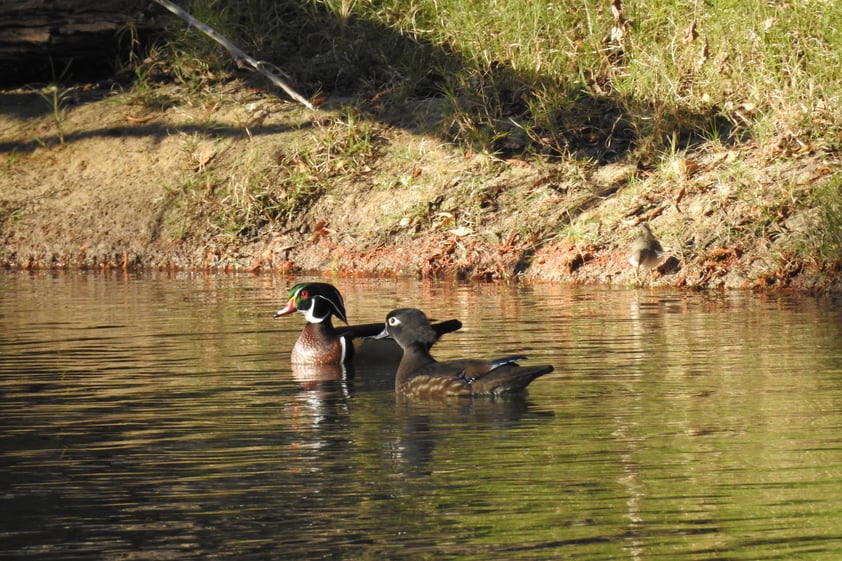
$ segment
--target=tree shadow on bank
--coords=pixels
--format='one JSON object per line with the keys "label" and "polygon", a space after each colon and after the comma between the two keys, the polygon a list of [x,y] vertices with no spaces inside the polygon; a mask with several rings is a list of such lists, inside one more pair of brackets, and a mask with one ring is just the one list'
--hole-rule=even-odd
{"label": "tree shadow on bank", "polygon": [[[559,87],[555,76],[525,75],[500,60],[480,68],[452,47],[411,37],[376,21],[338,14],[325,8],[325,3],[293,1],[249,0],[218,9],[225,14],[224,29],[240,30],[241,37],[227,37],[256,59],[277,65],[290,75],[293,87],[307,98],[325,97],[325,110],[349,103],[364,114],[383,123],[459,143],[469,150],[489,152],[506,159],[531,154],[570,157],[604,164],[624,160],[644,144],[649,155],[653,144],[663,149],[683,149],[714,138],[728,144],[734,136],[733,124],[718,114],[665,114],[651,104],[612,95],[610,87],[601,87],[611,77],[593,76],[584,79],[590,83],[553,94],[556,104],[533,104],[536,92]],[[175,36],[186,37],[186,25],[153,2],[146,8],[145,21],[157,21],[164,34],[144,33],[147,44],[164,44]],[[18,112],[21,117],[34,116],[40,106],[46,115],[57,109],[46,101],[41,106],[29,93],[0,94],[0,112]],[[110,127],[60,139],[68,142],[98,134],[109,136],[165,135],[170,133],[153,124],[139,126],[128,124],[124,127]],[[68,64],[68,77],[91,79],[87,69],[103,67],[100,59],[95,65],[90,58],[63,60],[57,56],[51,65]],[[203,52],[214,52],[227,67],[234,66],[224,49],[191,28],[193,44],[204,41]],[[286,100],[285,94],[260,75],[234,70],[235,75]],[[25,143],[0,142],[1,152],[29,152],[50,139],[40,139]],[[152,85],[173,79],[171,75],[150,73],[146,78]],[[208,134],[237,135],[244,133],[234,128],[227,131],[208,125]],[[279,132],[276,128],[248,127],[251,136]],[[109,78],[128,87],[135,74],[126,75],[124,66],[122,75]],[[77,97],[71,104],[93,100],[96,92]],[[157,108],[167,101],[155,100]],[[16,100],[8,96],[28,96]]]}
{"label": "tree shadow on bank", "polygon": [[438,136],[471,150],[489,152],[505,158],[531,154],[569,157],[603,163],[621,161],[644,143],[656,143],[666,150],[681,150],[713,139],[729,145],[735,136],[733,123],[720,114],[665,113],[664,106],[611,94],[610,72],[624,72],[621,50],[606,48],[605,75],[584,77],[560,92],[559,77],[518,71],[505,61],[494,61],[480,66],[451,43],[433,42],[406,35],[376,20],[340,16],[324,8],[324,3],[279,2],[277,20],[295,23],[279,30],[277,43],[269,44],[252,56],[272,62],[293,74],[297,88],[309,97],[321,92],[343,104],[351,97],[358,108],[381,122],[416,132]]}

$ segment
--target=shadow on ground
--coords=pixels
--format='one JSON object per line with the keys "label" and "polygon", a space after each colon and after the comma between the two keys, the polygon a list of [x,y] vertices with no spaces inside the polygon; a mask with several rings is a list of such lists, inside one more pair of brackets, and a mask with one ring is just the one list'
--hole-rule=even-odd
{"label": "shadow on ground", "polygon": [[[251,56],[275,64],[292,75],[293,86],[306,97],[324,96],[330,99],[349,99],[369,116],[387,124],[441,137],[447,141],[457,140],[474,151],[489,151],[507,159],[533,153],[608,163],[625,160],[645,136],[656,142],[671,142],[678,150],[702,141],[697,131],[716,130],[725,143],[733,136],[730,124],[721,116],[697,114],[680,115],[661,125],[654,108],[634,100],[595,95],[583,88],[565,93],[569,102],[551,112],[551,118],[538,125],[526,102],[536,83],[553,84],[552,76],[526,76],[499,62],[486,69],[475,69],[458,51],[405,35],[378,22],[354,18],[340,19],[322,6],[288,0],[271,3],[272,17],[278,28],[256,49],[240,44]],[[49,98],[35,90],[31,93],[1,93],[0,111],[19,115],[21,119],[51,112],[55,109]],[[69,143],[96,134],[107,136],[168,134],[160,126],[109,127],[62,139]],[[119,79],[104,76],[99,87],[63,100],[68,107],[104,97]],[[144,18],[167,22],[166,28],[172,30],[186,25],[153,2]],[[0,142],[2,152],[27,152],[56,139],[40,138],[24,143]],[[248,78],[251,85],[285,96],[260,75]],[[468,74],[486,82],[468,90],[458,78]],[[242,134],[242,131],[207,127],[205,132],[216,135]],[[279,132],[276,127],[249,127],[250,134],[257,135]],[[419,100],[432,100],[432,111],[418,112]],[[496,93],[492,103],[479,92],[492,90]],[[170,76],[148,76],[151,82],[171,80]],[[155,99],[157,109],[167,100]],[[73,77],[74,65],[69,66],[67,75]],[[336,102],[328,101],[324,108],[331,108]],[[242,27],[249,30],[249,22],[242,21]],[[150,41],[161,41],[160,37],[151,36]],[[87,62],[77,61],[76,68]]]}

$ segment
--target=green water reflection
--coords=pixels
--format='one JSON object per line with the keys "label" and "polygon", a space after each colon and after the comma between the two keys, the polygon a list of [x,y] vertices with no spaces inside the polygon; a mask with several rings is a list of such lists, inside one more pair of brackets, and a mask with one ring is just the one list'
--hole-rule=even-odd
{"label": "green water reflection", "polygon": [[392,307],[416,304],[438,318],[457,317],[466,325],[461,333],[446,336],[435,349],[439,357],[525,353],[533,363],[553,363],[558,371],[534,383],[527,398],[442,404],[397,405],[387,370],[359,367],[341,376],[293,372],[287,354],[301,327],[301,318],[270,319],[294,279],[259,277],[0,273],[0,445],[0,558],[17,559],[235,558],[240,559],[838,559],[842,548],[842,353],[839,300],[785,295],[671,293],[542,286],[522,287],[339,279],[352,322],[377,321]]}

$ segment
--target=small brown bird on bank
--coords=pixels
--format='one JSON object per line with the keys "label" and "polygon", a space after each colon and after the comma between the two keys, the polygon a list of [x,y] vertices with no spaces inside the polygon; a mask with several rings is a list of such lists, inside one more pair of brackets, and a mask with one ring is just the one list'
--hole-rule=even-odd
{"label": "small brown bird on bank", "polygon": [[521,367],[516,363],[527,358],[523,356],[511,356],[492,360],[466,359],[438,362],[430,354],[429,350],[437,335],[423,311],[412,308],[403,308],[391,311],[386,317],[385,328],[378,338],[392,337],[403,350],[403,357],[397,370],[395,388],[398,399],[421,399],[466,398],[481,396],[496,396],[504,394],[522,392],[535,379],[554,370],[552,365]]}
{"label": "small brown bird on bank", "polygon": [[662,246],[659,240],[654,237],[648,224],[643,223],[640,229],[640,233],[631,244],[629,262],[635,269],[635,274],[638,281],[641,267],[648,271],[658,266],[664,254]]}

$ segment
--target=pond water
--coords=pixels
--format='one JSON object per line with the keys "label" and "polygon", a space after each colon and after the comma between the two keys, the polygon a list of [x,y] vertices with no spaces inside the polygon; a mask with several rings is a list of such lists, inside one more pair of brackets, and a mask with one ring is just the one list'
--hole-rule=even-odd
{"label": "pond water", "polygon": [[346,299],[351,323],[380,321],[390,308],[415,305],[437,319],[460,318],[464,330],[445,336],[433,350],[439,359],[527,353],[531,364],[553,363],[557,371],[534,382],[523,398],[398,405],[390,370],[361,367],[336,375],[291,370],[288,353],[304,323],[301,315],[272,319],[296,278],[154,273],[126,274],[0,272],[0,559],[408,559],[633,559],[841,559],[842,535],[842,301],[833,298],[773,294],[672,292],[536,285],[523,287],[400,280],[335,280]]}

